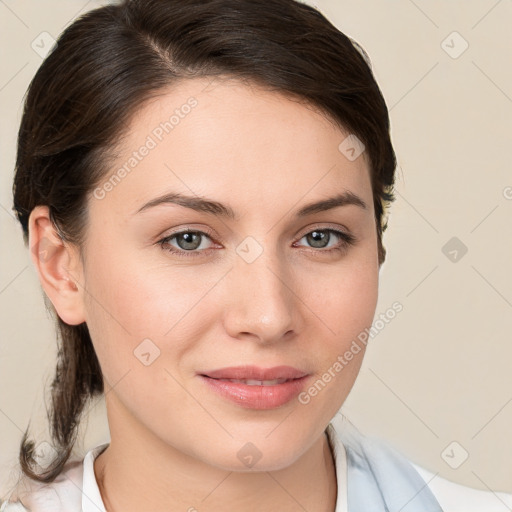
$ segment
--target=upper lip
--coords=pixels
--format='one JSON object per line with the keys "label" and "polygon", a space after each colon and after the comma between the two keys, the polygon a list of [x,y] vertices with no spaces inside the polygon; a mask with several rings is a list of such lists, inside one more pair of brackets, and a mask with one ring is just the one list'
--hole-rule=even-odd
{"label": "upper lip", "polygon": [[206,371],[200,374],[211,378],[218,379],[257,380],[264,381],[264,380],[287,379],[297,379],[306,376],[308,373],[293,367],[284,365],[267,368],[263,368],[256,366],[245,365],[247,366],[243,366],[229,367]]}

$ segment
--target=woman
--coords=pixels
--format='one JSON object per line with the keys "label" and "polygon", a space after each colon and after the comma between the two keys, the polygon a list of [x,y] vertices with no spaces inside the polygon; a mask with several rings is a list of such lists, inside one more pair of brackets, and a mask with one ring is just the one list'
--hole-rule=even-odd
{"label": "woman", "polygon": [[[382,243],[397,163],[390,139],[388,112],[364,51],[311,7],[291,0],[127,1],[88,12],[64,31],[31,83],[20,128],[13,202],[42,285],[56,316],[60,339],[59,360],[52,388],[51,419],[52,442],[43,458],[26,431],[19,454],[24,477],[1,510],[131,511],[210,510],[407,511],[453,510],[450,500],[468,501],[467,510],[496,510],[495,495],[462,487],[433,476],[378,440],[365,437],[338,412],[355,382],[366,349],[360,335],[371,325],[377,303],[379,270],[387,254]],[[111,441],[88,452],[83,461],[70,461],[82,411],[90,398],[105,393]]]}

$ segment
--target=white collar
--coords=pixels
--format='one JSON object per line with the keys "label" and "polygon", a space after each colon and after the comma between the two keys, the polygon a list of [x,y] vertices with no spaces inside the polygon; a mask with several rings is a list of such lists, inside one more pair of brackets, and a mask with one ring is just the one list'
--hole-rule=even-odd
{"label": "white collar", "polygon": [[82,511],[85,512],[107,512],[106,511],[96,479],[94,471],[94,461],[99,454],[103,452],[109,445],[109,443],[100,445],[87,452],[83,461],[83,472],[82,495]]}

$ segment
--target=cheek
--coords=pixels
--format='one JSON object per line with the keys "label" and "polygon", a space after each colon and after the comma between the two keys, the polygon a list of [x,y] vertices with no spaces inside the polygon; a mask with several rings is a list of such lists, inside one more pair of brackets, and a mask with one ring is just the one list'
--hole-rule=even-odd
{"label": "cheek", "polygon": [[320,435],[326,423],[336,415],[348,396],[357,378],[366,349],[365,338],[374,316],[378,293],[378,271],[371,261],[367,264],[360,258],[357,263],[347,260],[336,272],[329,271],[330,276],[322,275],[317,282],[323,284],[321,291],[318,286],[312,287],[309,279],[307,286],[311,293],[304,295],[314,315],[310,315],[310,320],[304,337],[312,342],[303,348],[313,358],[317,358],[316,372],[306,388],[298,397],[299,411],[305,423],[317,429],[316,435]]}
{"label": "cheek", "polygon": [[331,274],[329,279],[323,278],[323,286],[321,290],[312,288],[305,296],[317,320],[311,327],[318,330],[317,335],[312,331],[307,338],[316,340],[316,354],[320,355],[321,362],[318,376],[329,390],[327,392],[335,404],[346,397],[359,373],[369,337],[368,332],[372,324],[378,299],[378,266],[373,264],[373,260],[359,259],[357,264],[347,265],[338,272]]}
{"label": "cheek", "polygon": [[307,280],[302,281],[302,288],[299,293],[315,315],[317,320],[316,324],[320,326],[325,334],[324,339],[331,349],[342,350],[348,341],[355,337],[372,323],[378,298],[378,267],[373,257],[366,260],[356,253],[353,258],[347,259],[335,269],[329,268],[313,277],[309,274]]}
{"label": "cheek", "polygon": [[183,355],[206,328],[207,313],[212,307],[206,292],[215,285],[215,277],[211,275],[199,279],[193,269],[162,264],[155,266],[140,261],[134,256],[126,256],[120,251],[99,259],[93,256],[87,260],[88,264],[85,286],[87,290],[86,296],[87,324],[107,382],[115,382],[129,370],[134,370],[154,361],[169,367],[171,360],[178,364]]}

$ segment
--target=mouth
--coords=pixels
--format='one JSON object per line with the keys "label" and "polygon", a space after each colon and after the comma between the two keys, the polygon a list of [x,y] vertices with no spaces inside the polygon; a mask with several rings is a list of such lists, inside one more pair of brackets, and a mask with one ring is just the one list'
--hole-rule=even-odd
{"label": "mouth", "polygon": [[220,369],[199,373],[198,377],[215,393],[235,404],[244,408],[257,409],[261,410],[278,408],[288,403],[301,392],[310,374],[290,366],[278,366],[270,368],[262,368],[254,366],[240,366]]}

